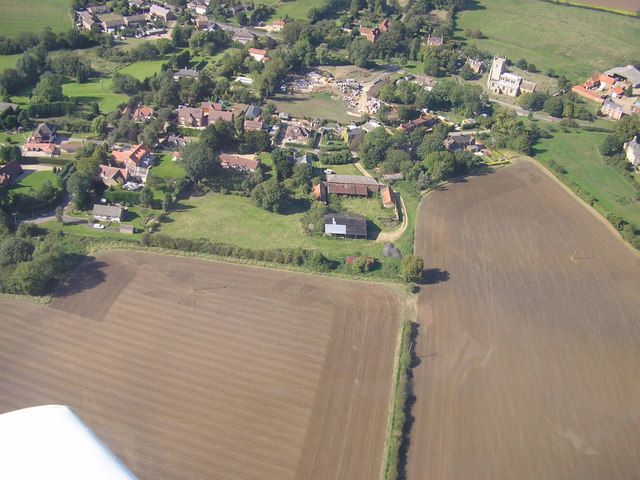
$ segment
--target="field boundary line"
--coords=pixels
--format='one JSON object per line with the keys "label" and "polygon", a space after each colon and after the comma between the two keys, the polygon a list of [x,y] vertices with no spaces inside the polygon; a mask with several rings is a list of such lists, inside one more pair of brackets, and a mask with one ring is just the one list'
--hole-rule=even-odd
{"label": "field boundary line", "polygon": [[401,324],[398,333],[394,363],[394,373],[392,382],[391,399],[389,406],[389,415],[382,463],[380,476],[380,480],[398,480],[400,467],[401,451],[405,440],[406,412],[409,391],[408,387],[411,368],[413,335],[414,323],[405,319]]}
{"label": "field boundary line", "polygon": [[565,6],[570,7],[579,8],[587,10],[591,10],[599,12],[608,13],[635,18],[638,16],[634,13],[629,11],[611,8],[595,5],[586,4],[578,2],[574,2],[569,0],[539,0],[546,3]]}

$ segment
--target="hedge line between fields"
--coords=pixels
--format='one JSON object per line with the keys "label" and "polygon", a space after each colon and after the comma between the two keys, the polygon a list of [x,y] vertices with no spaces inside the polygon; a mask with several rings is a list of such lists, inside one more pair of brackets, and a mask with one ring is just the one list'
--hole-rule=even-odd
{"label": "hedge line between fields", "polygon": [[635,13],[601,6],[591,5],[563,0],[540,0],[546,3],[561,5],[577,8],[580,8],[590,10],[615,14],[635,18],[639,16]]}
{"label": "hedge line between fields", "polygon": [[411,321],[405,320],[402,324],[399,335],[400,341],[397,354],[396,369],[394,376],[393,394],[390,413],[381,480],[399,480],[403,459],[402,450],[406,433],[406,426],[409,395],[409,383],[412,355],[411,348],[413,332],[413,325]]}

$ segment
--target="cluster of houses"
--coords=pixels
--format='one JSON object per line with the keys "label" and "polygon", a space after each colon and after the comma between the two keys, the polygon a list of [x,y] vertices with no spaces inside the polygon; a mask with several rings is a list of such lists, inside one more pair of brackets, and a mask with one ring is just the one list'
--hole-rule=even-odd
{"label": "cluster of houses", "polygon": [[525,80],[521,76],[508,72],[506,68],[506,59],[501,57],[495,56],[492,62],[487,81],[487,87],[492,93],[505,95],[511,97],[516,97],[523,93],[533,93],[536,87],[535,83]]}
{"label": "cluster of houses", "polygon": [[390,28],[390,21],[388,18],[381,21],[376,27],[372,28],[365,27],[363,26],[359,26],[358,30],[360,34],[366,38],[369,42],[374,43],[376,42],[381,34],[388,31]]}
{"label": "cluster of houses", "polygon": [[151,153],[151,148],[144,144],[140,144],[113,150],[110,157],[110,165],[99,165],[99,178],[106,186],[111,187],[118,185],[126,185],[132,189],[137,189],[142,184],[146,182],[150,168],[153,166],[154,159]]}
{"label": "cluster of houses", "polygon": [[52,157],[60,154],[60,147],[57,142],[56,126],[48,123],[40,123],[22,147],[23,155],[28,156],[45,156]]}
{"label": "cluster of houses", "polygon": [[597,73],[585,82],[572,87],[572,92],[581,97],[601,104],[601,114],[613,119],[619,119],[624,115],[640,113],[640,92],[636,89],[640,89],[640,67],[633,65],[611,68],[603,73]]}
{"label": "cluster of houses", "polygon": [[129,0],[129,5],[135,13],[128,15],[121,15],[113,12],[108,5],[92,5],[83,10],[76,12],[77,24],[79,28],[102,31],[108,33],[114,33],[126,29],[135,31],[137,36],[151,35],[164,32],[164,28],[158,26],[156,22],[160,21],[165,23],[176,20],[175,6],[167,3],[149,3],[143,0]]}

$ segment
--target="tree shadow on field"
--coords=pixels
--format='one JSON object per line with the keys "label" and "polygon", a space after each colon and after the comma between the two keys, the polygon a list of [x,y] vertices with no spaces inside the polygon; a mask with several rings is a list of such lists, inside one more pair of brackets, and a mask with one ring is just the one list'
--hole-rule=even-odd
{"label": "tree shadow on field", "polygon": [[449,280],[450,276],[449,272],[438,268],[432,268],[430,269],[426,269],[423,274],[423,284],[427,285],[431,285],[441,283]]}
{"label": "tree shadow on field", "polygon": [[93,288],[101,284],[107,279],[103,269],[108,265],[104,262],[90,257],[84,257],[84,259],[78,258],[77,268],[72,270],[59,281],[58,286],[55,290],[53,296],[55,298],[64,298]]}

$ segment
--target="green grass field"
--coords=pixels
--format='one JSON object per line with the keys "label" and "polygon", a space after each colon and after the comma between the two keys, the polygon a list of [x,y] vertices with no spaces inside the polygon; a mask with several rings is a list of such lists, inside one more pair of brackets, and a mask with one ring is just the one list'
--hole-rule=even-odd
{"label": "green grass field", "polygon": [[20,58],[21,54],[16,54],[14,55],[0,55],[0,73],[4,70],[8,68],[14,68],[18,59]]}
{"label": "green grass field", "polygon": [[633,61],[638,61],[638,47],[640,43],[640,20],[629,17],[529,0],[478,0],[478,7],[473,10],[461,12],[458,17],[456,34],[462,36],[466,28],[480,29],[487,38],[478,40],[470,38],[469,43],[475,43],[480,49],[507,57],[515,62],[523,57],[543,72],[550,68],[574,81],[586,78],[596,71],[601,71],[617,65],[625,65]]}
{"label": "green grass field", "polygon": [[71,28],[73,25],[68,6],[68,0],[0,0],[0,35],[7,36],[14,36],[20,32],[28,32],[39,33],[43,31],[46,27],[50,27],[54,31],[60,31]]}
{"label": "green grass field", "polygon": [[117,108],[118,105],[127,101],[128,97],[122,94],[117,94],[112,92],[112,81],[110,76],[100,79],[93,79],[84,83],[77,83],[72,80],[63,85],[63,93],[71,97],[77,98],[82,102],[88,103],[93,102],[98,102],[101,113],[109,113]]}
{"label": "green grass field", "polygon": [[543,139],[535,146],[537,153],[534,158],[548,167],[552,159],[567,170],[566,179],[573,182],[592,195],[598,200],[595,206],[601,213],[612,212],[640,226],[640,206],[635,202],[636,191],[627,178],[621,175],[616,169],[605,164],[598,148],[607,134],[597,132],[573,131],[567,133],[560,131],[552,132],[553,138]]}
{"label": "green grass field", "polygon": [[131,75],[141,81],[147,78],[149,78],[161,72],[162,65],[168,61],[171,55],[166,55],[162,58],[157,60],[136,62],[129,65],[118,70],[119,73]]}
{"label": "green grass field", "polygon": [[327,93],[298,93],[292,94],[278,95],[271,99],[280,112],[286,112],[295,117],[303,117],[325,119],[345,123],[357,121],[359,117],[352,116],[347,114],[347,104],[338,98],[333,98]]}
{"label": "green grass field", "polygon": [[[36,171],[29,174],[24,177],[17,183],[12,186],[11,190],[15,192],[26,193],[29,189],[33,188],[35,189],[47,181],[50,181],[56,187],[58,184],[57,176],[51,171]],[[28,171],[28,166],[24,168]]]}
{"label": "green grass field", "polygon": [[211,193],[204,196],[180,201],[178,209],[169,213],[170,221],[161,226],[160,233],[176,237],[203,238],[254,249],[267,248],[285,248],[298,247],[321,250],[328,258],[343,261],[347,255],[358,254],[381,258],[382,244],[369,240],[354,240],[307,236],[303,234],[300,222],[302,213],[283,215],[270,213],[252,205],[249,198],[232,195]]}

